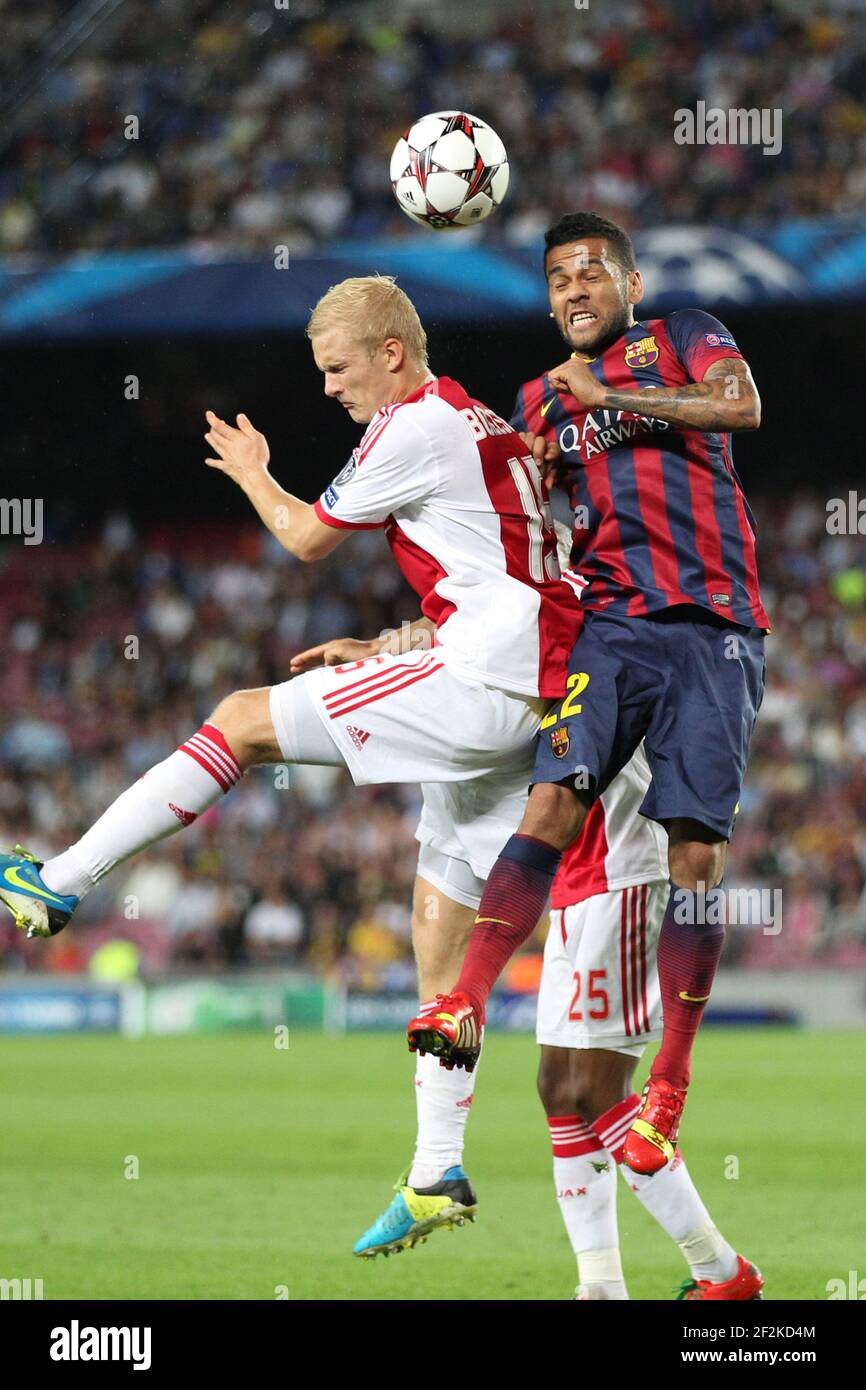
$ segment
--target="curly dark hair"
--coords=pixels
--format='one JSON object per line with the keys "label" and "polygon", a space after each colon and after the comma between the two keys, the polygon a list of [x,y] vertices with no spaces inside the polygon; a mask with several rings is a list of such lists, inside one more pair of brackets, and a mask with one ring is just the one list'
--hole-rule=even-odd
{"label": "curly dark hair", "polygon": [[634,249],[628,233],[617,224],[593,212],[581,212],[562,216],[545,234],[545,244],[544,257],[546,262],[547,252],[556,247],[589,237],[599,237],[607,240],[615,258],[626,271],[634,270],[636,266]]}

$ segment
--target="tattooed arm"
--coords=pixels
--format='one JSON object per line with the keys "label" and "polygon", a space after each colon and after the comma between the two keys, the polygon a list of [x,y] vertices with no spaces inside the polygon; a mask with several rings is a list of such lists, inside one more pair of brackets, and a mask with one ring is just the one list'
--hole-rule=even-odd
{"label": "tattooed arm", "polygon": [[564,363],[547,374],[554,388],[569,393],[587,407],[627,411],[655,417],[682,428],[711,433],[758,429],[761,417],[760,398],[747,363],[741,358],[725,358],[716,361],[708,368],[702,381],[679,386],[630,390],[612,390],[596,379],[583,359],[575,358]]}

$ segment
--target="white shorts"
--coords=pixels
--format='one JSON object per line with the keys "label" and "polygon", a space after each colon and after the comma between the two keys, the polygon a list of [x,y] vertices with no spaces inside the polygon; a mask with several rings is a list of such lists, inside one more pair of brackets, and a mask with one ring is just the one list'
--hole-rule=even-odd
{"label": "white shorts", "polygon": [[417,876],[430,884],[452,901],[477,911],[482,898],[485,882],[473,872],[469,863],[461,859],[441,853],[427,844],[422,844],[417,861]]}
{"label": "white shorts", "polygon": [[[401,655],[386,654],[338,666],[320,668],[270,689],[270,710],[281,751],[289,763],[320,762],[323,726],[356,783],[422,783],[424,806],[417,839],[469,864],[476,875],[485,880],[506,840],[517,830],[527,798],[534,760],[535,737],[549,702],[470,682],[449,670],[440,648]],[[310,706],[322,724],[312,732],[306,723]]]}
{"label": "white shorts", "polygon": [[566,908],[551,910],[537,1010],[537,1042],[542,1045],[579,1049],[602,1048],[640,1057],[647,1042],[660,1039],[662,1030],[661,998],[656,965],[658,936],[670,892],[669,882],[661,880],[595,895]]}

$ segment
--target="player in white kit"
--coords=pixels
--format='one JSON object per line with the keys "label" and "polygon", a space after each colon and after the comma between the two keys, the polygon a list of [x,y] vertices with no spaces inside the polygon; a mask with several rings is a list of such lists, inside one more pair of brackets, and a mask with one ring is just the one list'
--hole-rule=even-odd
{"label": "player in white kit", "polygon": [[[268,473],[268,443],[243,414],[234,428],[207,411],[210,464],[236,480],[276,539],[300,560],[315,562],[359,529],[383,528],[399,567],[418,594],[436,643],[428,650],[377,654],[370,660],[317,669],[268,689],[235,691],[179,748],[124,791],[75,844],[44,862],[20,847],[0,855],[0,899],[28,935],[51,935],[65,927],[82,897],[117,864],[195,821],[254,765],[277,763],[347,765],[356,783],[421,782],[425,789],[424,838],[416,899],[437,904],[435,928],[421,947],[422,998],[454,984],[440,978],[444,942],[466,941],[470,928],[453,897],[465,875],[483,879],[518,822],[530,777],[536,733],[549,701],[564,693],[566,664],[581,622],[579,601],[560,576],[555,535],[538,471],[518,434],[453,381],[430,373],[424,331],[413,305],[389,277],[363,277],[334,286],[316,306],[307,328],[326,392],[368,428],[350,461],[313,506],[284,491]],[[433,1225],[474,1208],[474,1196],[462,1172],[428,1184],[424,1220]]]}
{"label": "player in white kit", "polygon": [[44,865],[41,888],[23,863],[0,868],[0,896],[26,930],[45,936],[65,925],[78,899],[121,860],[194,820],[252,765],[278,762],[347,765],[356,783],[413,782],[450,784],[427,817],[428,839],[444,852],[456,851],[483,877],[513,824],[514,806],[526,791],[540,717],[564,687],[565,661],[581,620],[578,598],[560,576],[555,537],[539,475],[518,434],[453,381],[429,372],[424,331],[408,297],[386,276],[345,281],[322,298],[307,327],[327,393],[369,426],[348,464],[312,506],[286,493],[268,474],[268,444],[243,415],[234,429],[208,411],[208,441],[220,457],[207,460],[237,481],[277,539],[302,561],[322,558],[358,529],[382,528],[400,569],[418,594],[436,643],[428,650],[377,654],[366,660],[317,669],[271,688],[235,692],[220,703],[205,725],[118,799],[78,843]]}
{"label": "player in white kit", "polygon": [[618,1238],[616,1173],[678,1246],[689,1265],[690,1277],[683,1284],[684,1297],[705,1296],[707,1283],[717,1290],[737,1271],[737,1254],[715,1227],[680,1154],[652,1177],[635,1174],[622,1162],[624,1137],[641,1102],[633,1087],[633,1074],[646,1045],[661,1038],[661,1001],[656,965],[658,935],[669,893],[665,837],[660,827],[638,813],[651,778],[642,747],[593,806],[582,836],[566,853],[554,882],[538,1004],[537,1037],[541,1050],[537,1087],[548,1118],[557,1200],[578,1266],[578,1300],[627,1299]]}

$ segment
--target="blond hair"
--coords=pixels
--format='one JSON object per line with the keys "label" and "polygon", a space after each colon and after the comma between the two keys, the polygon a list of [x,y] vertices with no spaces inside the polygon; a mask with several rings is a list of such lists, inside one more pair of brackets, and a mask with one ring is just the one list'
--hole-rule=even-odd
{"label": "blond hair", "polygon": [[396,283],[395,277],[390,275],[369,276],[349,278],[330,288],[317,303],[306,326],[306,334],[310,339],[332,328],[343,328],[372,356],[387,339],[396,338],[402,343],[408,358],[419,367],[428,368],[427,338],[416,309],[407,295]]}

